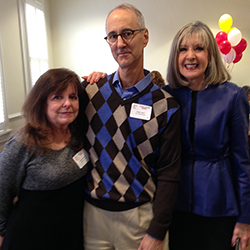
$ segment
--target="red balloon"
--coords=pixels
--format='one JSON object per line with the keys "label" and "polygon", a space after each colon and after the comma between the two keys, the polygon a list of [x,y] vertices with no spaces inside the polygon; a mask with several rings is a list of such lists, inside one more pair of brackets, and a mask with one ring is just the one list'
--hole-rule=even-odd
{"label": "red balloon", "polygon": [[247,47],[247,43],[245,39],[243,37],[240,42],[235,46],[233,47],[235,50],[237,54],[239,54],[243,52],[246,48]]}
{"label": "red balloon", "polygon": [[236,63],[240,61],[243,55],[242,53],[238,53],[240,54],[236,54],[236,56],[233,62],[234,63]]}
{"label": "red balloon", "polygon": [[227,40],[227,33],[222,31],[221,31],[217,33],[215,38],[217,42],[218,45],[223,41]]}
{"label": "red balloon", "polygon": [[229,53],[231,49],[231,45],[229,41],[225,40],[226,41],[222,41],[219,45],[220,52],[223,54],[228,54]]}

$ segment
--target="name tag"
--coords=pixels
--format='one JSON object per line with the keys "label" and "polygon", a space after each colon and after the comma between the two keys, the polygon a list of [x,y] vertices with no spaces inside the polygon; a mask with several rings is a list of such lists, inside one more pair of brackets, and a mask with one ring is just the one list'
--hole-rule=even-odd
{"label": "name tag", "polygon": [[150,120],[152,111],[152,107],[150,106],[134,103],[133,103],[131,107],[130,113],[130,117],[144,120]]}
{"label": "name tag", "polygon": [[89,156],[87,152],[85,152],[87,151],[83,149],[81,150],[76,154],[73,157],[73,159],[80,169],[84,167],[88,162],[89,160]]}

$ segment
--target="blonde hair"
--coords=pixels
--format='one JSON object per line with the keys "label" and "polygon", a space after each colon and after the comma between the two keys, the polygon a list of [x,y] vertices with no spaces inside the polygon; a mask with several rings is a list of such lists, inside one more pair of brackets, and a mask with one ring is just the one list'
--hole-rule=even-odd
{"label": "blonde hair", "polygon": [[195,21],[197,22],[187,24],[180,29],[175,36],[172,45],[168,65],[167,81],[172,88],[179,88],[183,86],[188,86],[189,84],[188,80],[182,75],[180,73],[178,66],[178,58],[180,51],[180,45],[183,40],[193,34],[197,34],[204,44],[204,46],[207,50],[209,55],[209,63],[205,71],[205,78],[204,83],[208,85],[213,84],[222,83],[231,79],[231,77],[224,65],[222,61],[221,55],[216,42],[214,38],[213,34],[207,25],[199,21]]}

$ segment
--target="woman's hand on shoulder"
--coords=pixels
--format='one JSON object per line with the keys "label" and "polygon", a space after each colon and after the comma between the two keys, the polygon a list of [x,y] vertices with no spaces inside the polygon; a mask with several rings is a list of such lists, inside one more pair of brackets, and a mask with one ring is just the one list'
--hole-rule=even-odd
{"label": "woman's hand on shoulder", "polygon": [[93,71],[90,75],[87,76],[83,76],[82,79],[83,79],[90,83],[91,84],[93,84],[97,82],[101,79],[107,76],[107,73]]}

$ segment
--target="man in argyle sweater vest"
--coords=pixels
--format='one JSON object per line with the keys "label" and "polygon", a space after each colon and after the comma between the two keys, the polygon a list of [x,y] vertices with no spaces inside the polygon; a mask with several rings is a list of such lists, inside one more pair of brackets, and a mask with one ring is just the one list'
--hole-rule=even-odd
{"label": "man in argyle sweater vest", "polygon": [[[118,34],[125,29],[116,29],[114,25],[111,29],[112,34],[108,38],[110,44],[114,38],[119,39],[111,47],[112,52],[119,65],[119,70],[92,85],[86,82],[82,83],[84,91],[83,97],[86,115],[89,123],[87,134],[90,158],[94,167],[87,179],[86,200],[84,212],[84,235],[85,249],[139,249],[161,249],[165,235],[169,227],[177,191],[179,179],[180,155],[180,111],[179,106],[172,96],[152,83],[150,74],[147,70],[143,70],[142,57],[140,55],[134,66],[130,55],[115,55],[113,50],[130,45],[129,49],[135,57],[140,50],[134,51],[139,47],[145,47],[148,40],[148,34],[146,29],[141,31],[129,42],[125,39],[129,32],[118,37],[114,31]],[[112,16],[113,12],[123,19],[129,16],[133,21],[136,16],[130,9],[118,9],[112,11],[107,20],[107,34],[110,27],[109,18],[113,21]],[[139,78],[130,86],[124,86],[132,81],[122,71],[126,69],[134,70],[133,79]],[[130,26],[123,20],[126,25]]]}
{"label": "man in argyle sweater vest", "polygon": [[[114,74],[113,74],[93,85],[84,85],[87,96],[85,98],[88,102],[86,109],[86,113],[89,123],[89,128],[87,133],[87,137],[90,144],[90,155],[94,168],[88,181],[88,185],[87,192],[90,196],[88,201],[98,207],[113,211],[120,211],[132,208],[153,200],[156,190],[157,183],[157,199],[154,200],[155,212],[163,210],[163,213],[156,216],[157,220],[152,220],[150,235],[154,235],[158,238],[164,238],[165,232],[169,225],[171,212],[175,195],[178,179],[180,149],[179,148],[179,115],[177,114],[179,107],[175,100],[169,94],[152,83],[139,94],[129,99],[123,100],[115,90],[112,82]],[[152,107],[151,117],[148,121],[130,117],[132,103],[147,105]],[[176,117],[171,120],[172,115]]]}

